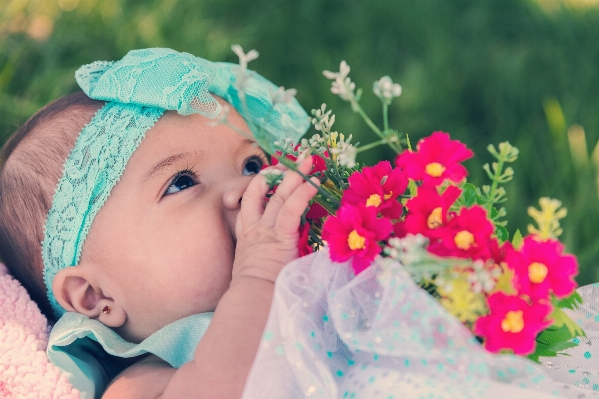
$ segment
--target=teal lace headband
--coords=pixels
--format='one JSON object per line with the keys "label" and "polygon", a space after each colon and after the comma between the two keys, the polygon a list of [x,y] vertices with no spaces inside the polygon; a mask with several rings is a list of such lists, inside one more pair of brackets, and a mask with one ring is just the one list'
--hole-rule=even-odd
{"label": "teal lace headband", "polygon": [[57,302],[52,292],[52,282],[57,272],[65,267],[78,265],[83,244],[95,217],[124,171],[129,159],[147,132],[166,110],[175,110],[182,115],[197,113],[210,118],[219,116],[221,107],[211,93],[224,99],[243,116],[259,143],[269,143],[289,137],[297,142],[309,127],[308,116],[294,98],[281,101],[281,90],[263,77],[246,69],[247,61],[240,56],[240,65],[225,63],[214,63],[189,54],[167,49],[155,48],[129,52],[122,60],[115,62],[98,61],[81,67],[76,73],[76,80],[83,91],[91,98],[107,102],[83,129],[65,163],[63,174],[58,184],[45,225],[42,253],[44,265],[44,278],[50,303],[56,316],[60,317],[65,311]]}

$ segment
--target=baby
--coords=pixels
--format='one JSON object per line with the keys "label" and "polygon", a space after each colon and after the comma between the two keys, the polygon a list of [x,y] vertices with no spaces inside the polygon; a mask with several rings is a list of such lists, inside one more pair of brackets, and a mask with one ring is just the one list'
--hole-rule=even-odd
{"label": "baby", "polygon": [[[256,141],[268,148],[275,141],[289,138],[296,143],[309,125],[306,113],[279,88],[246,68],[250,55],[240,54],[240,65],[217,63],[167,49],[134,50],[118,62],[96,62],[78,69],[75,78],[83,91],[61,98],[39,111],[7,142],[0,155],[0,256],[48,316],[57,320],[49,338],[47,357],[63,370],[83,398],[239,398],[359,397],[546,398],[564,391],[571,397],[586,393],[573,386],[562,388],[548,379],[543,370],[521,357],[488,354],[455,317],[451,317],[430,295],[417,286],[399,263],[382,261],[353,277],[347,265],[333,264],[326,250],[293,262],[278,276],[283,266],[298,257],[299,226],[302,215],[317,190],[318,180],[304,181],[299,174],[288,171],[272,197],[265,203],[269,187],[260,171],[268,160]],[[579,370],[567,360],[563,382],[594,387],[588,377],[594,369]],[[312,157],[300,157],[297,169],[305,175],[311,170]],[[584,345],[580,358],[593,359]]]}
{"label": "baby", "polygon": [[[238,133],[251,131],[259,138],[271,141],[289,136],[295,140],[307,129],[307,116],[296,102],[273,102],[274,85],[240,65],[215,63],[164,48],[133,51],[117,63],[96,62],[78,70],[76,78],[83,91],[62,98],[46,106],[21,127],[3,148],[0,178],[0,256],[48,316],[58,318],[50,338],[48,353],[53,362],[64,369],[84,397],[125,398],[226,398],[240,397],[269,312],[275,280],[283,265],[298,257],[298,229],[302,214],[316,192],[317,180],[306,183],[298,173],[288,172],[274,195],[265,203],[268,185],[259,172],[268,159],[253,138]],[[298,169],[306,175],[311,167],[311,156],[299,160]],[[233,107],[223,124],[210,119],[222,118],[228,102]]]}

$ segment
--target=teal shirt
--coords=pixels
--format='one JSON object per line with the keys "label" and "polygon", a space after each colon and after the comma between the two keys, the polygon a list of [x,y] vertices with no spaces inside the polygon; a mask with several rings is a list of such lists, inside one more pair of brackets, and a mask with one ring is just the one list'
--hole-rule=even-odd
{"label": "teal shirt", "polygon": [[131,358],[148,353],[153,354],[170,364],[173,368],[178,368],[193,359],[195,348],[209,326],[213,313],[209,312],[190,316],[176,321],[155,332],[139,344],[128,343],[114,331],[100,322],[78,313],[67,312],[60,318],[51,331],[48,344],[47,353],[49,360],[63,371],[73,386],[81,392],[81,399],[100,398],[111,381],[126,368],[123,358]]}

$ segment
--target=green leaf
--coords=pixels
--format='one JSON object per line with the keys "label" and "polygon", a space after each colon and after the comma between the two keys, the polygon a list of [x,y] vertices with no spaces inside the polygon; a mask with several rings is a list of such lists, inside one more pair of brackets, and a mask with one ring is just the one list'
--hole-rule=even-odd
{"label": "green leaf", "polygon": [[497,209],[494,207],[491,208],[490,216],[491,220],[493,220],[497,219],[499,213]]}
{"label": "green leaf", "polygon": [[466,207],[470,207],[478,202],[478,197],[477,193],[476,188],[473,184],[469,183],[465,183],[463,187],[462,198]]}
{"label": "green leaf", "polygon": [[547,348],[547,350],[558,352],[562,351],[569,348],[576,347],[579,345],[573,342],[565,341],[567,342],[559,342],[552,345]]}
{"label": "green leaf", "polygon": [[514,249],[518,250],[522,247],[523,243],[523,238],[521,233],[519,229],[517,229],[512,239],[512,245],[514,248]]}
{"label": "green leaf", "polygon": [[495,232],[495,233],[497,237],[501,242],[505,242],[509,240],[509,235],[507,229],[503,226],[496,225]]}
{"label": "green leaf", "polygon": [[583,301],[580,295],[575,291],[573,294],[563,299],[559,300],[555,302],[555,305],[560,308],[567,308],[572,310],[576,310],[583,302]]}
{"label": "green leaf", "polygon": [[560,327],[552,326],[543,331],[537,336],[536,340],[539,344],[549,346],[553,345],[560,342],[566,342],[576,337],[565,325],[564,325]]}
{"label": "green leaf", "polygon": [[570,332],[574,336],[586,336],[583,329],[577,324],[564,312],[559,308],[556,307],[550,317],[554,320],[553,326],[557,327],[566,326]]}
{"label": "green leaf", "polygon": [[535,362],[540,363],[539,361],[539,357],[541,356],[548,357],[553,357],[557,356],[557,352],[551,351],[546,349],[542,347],[537,346],[532,354],[528,355],[527,358]]}
{"label": "green leaf", "polygon": [[416,183],[413,179],[409,179],[408,188],[409,188],[410,196],[415,197],[417,194],[417,187],[418,187]]}

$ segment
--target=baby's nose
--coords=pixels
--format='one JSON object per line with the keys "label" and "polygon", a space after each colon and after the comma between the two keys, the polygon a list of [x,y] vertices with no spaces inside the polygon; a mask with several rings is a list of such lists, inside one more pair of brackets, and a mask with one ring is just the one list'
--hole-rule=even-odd
{"label": "baby's nose", "polygon": [[240,208],[243,195],[247,188],[251,180],[251,176],[240,176],[234,178],[226,184],[223,194],[223,204],[226,209],[231,210],[238,211]]}

